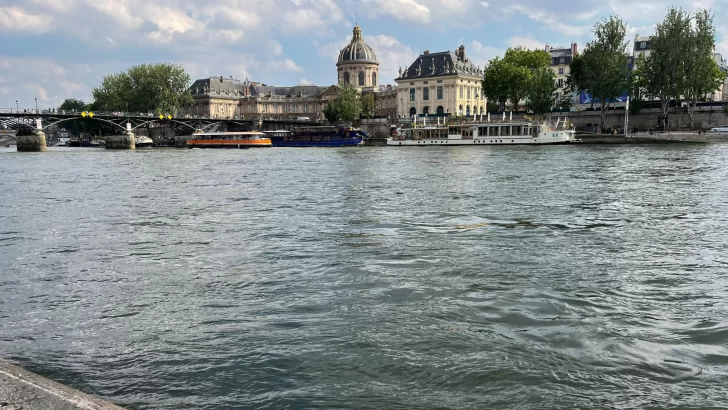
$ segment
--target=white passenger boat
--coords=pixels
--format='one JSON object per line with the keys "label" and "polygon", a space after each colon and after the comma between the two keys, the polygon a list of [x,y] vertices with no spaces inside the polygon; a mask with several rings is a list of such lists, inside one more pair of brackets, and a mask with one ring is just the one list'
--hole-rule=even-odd
{"label": "white passenger boat", "polygon": [[525,122],[519,123],[476,123],[452,125],[445,127],[422,127],[402,130],[387,140],[387,146],[427,146],[450,145],[523,145],[546,144],[560,144],[578,142],[575,136],[575,130],[566,128],[565,124],[559,127],[560,121],[554,126],[546,122],[539,124],[533,124]]}
{"label": "white passenger boat", "polygon": [[138,148],[149,148],[153,147],[154,143],[154,141],[150,138],[146,136],[137,136],[135,139],[135,147]]}

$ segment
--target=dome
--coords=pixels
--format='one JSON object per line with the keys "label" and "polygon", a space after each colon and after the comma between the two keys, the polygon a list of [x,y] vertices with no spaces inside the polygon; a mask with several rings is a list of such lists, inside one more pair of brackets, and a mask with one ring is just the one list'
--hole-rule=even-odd
{"label": "dome", "polygon": [[342,49],[339,56],[338,63],[339,64],[351,62],[365,62],[378,64],[374,50],[363,41],[360,27],[357,24],[354,29],[351,43]]}

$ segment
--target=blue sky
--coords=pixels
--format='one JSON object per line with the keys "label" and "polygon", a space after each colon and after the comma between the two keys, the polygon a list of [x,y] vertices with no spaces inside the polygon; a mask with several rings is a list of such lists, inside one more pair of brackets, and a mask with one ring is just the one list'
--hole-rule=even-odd
{"label": "blue sky", "polygon": [[[591,39],[591,28],[600,18],[616,13],[629,24],[628,37],[651,34],[657,21],[661,20],[668,6],[673,5],[692,11],[699,7],[712,9],[717,23],[728,20],[728,0],[324,0],[0,0],[0,108],[14,108],[17,99],[21,108],[31,108],[38,97],[40,107],[56,107],[65,97],[89,100],[91,90],[107,74],[122,71],[135,64],[161,62],[181,63],[194,79],[219,75],[283,86],[310,83],[328,86],[336,81],[335,63],[338,50],[350,41],[353,24],[358,20],[366,41],[374,48],[380,62],[380,83],[393,83],[399,67],[410,64],[420,52],[453,50],[462,43],[469,57],[480,67],[510,46],[542,47],[546,44],[559,46],[577,42],[580,48]],[[728,55],[728,26],[717,24],[717,50]]]}

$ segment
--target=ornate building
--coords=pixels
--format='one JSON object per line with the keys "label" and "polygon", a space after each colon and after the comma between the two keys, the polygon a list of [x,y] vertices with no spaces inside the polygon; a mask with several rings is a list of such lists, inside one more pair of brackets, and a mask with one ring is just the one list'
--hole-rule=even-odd
{"label": "ornate building", "polygon": [[[231,77],[213,77],[196,80],[190,88],[194,103],[182,109],[180,115],[201,115],[216,118],[274,118],[285,119],[308,118],[312,120],[324,120],[323,111],[327,103],[336,97],[337,86],[320,87],[313,85],[305,85],[290,87],[276,87],[256,82],[235,80]],[[354,27],[352,41],[340,51],[337,65],[338,83],[350,83],[362,91],[375,93],[376,108],[375,115],[395,117],[397,113],[396,100],[396,87],[379,87],[378,69],[379,65],[374,50],[364,42],[359,24]]]}
{"label": "ornate building", "polygon": [[376,91],[378,87],[378,69],[379,65],[374,50],[367,44],[363,41],[362,34],[360,27],[356,24],[351,42],[340,51],[338,61],[336,65],[338,73],[338,84],[351,84],[360,89]]}
{"label": "ornate building", "polygon": [[465,54],[465,47],[461,45],[455,52],[450,51],[434,53],[426,51],[421,55],[407,68],[400,70],[399,78],[395,79],[398,85],[398,114],[412,117],[416,115],[428,114],[469,116],[486,112],[487,101],[481,91],[481,86],[483,71],[472,63]]}

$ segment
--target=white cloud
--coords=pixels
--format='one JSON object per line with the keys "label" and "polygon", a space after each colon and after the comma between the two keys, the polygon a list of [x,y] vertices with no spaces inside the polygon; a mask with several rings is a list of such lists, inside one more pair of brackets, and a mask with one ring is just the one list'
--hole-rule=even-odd
{"label": "white cloud", "polygon": [[45,14],[32,14],[24,10],[17,7],[0,7],[0,30],[9,31],[21,31],[39,34],[47,32],[52,22],[52,17]]}
{"label": "white cloud", "polygon": [[515,37],[511,37],[508,41],[508,46],[513,48],[521,46],[527,49],[537,49],[544,50],[546,42],[533,38],[530,34],[525,37],[521,37],[517,36]]}
{"label": "white cloud", "polygon": [[312,85],[315,83],[305,78],[302,78],[299,82],[300,85]]}

